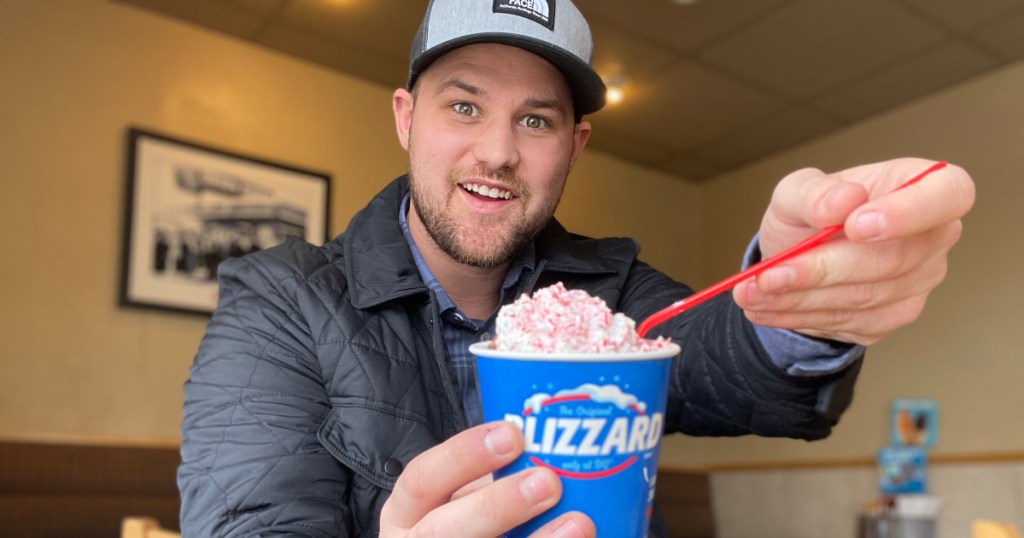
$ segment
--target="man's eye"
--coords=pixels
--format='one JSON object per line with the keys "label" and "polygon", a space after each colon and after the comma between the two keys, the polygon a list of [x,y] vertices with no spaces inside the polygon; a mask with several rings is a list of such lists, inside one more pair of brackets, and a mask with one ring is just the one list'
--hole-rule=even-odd
{"label": "man's eye", "polygon": [[522,124],[530,129],[539,129],[543,128],[547,126],[547,122],[545,118],[537,116],[528,116],[522,120]]}
{"label": "man's eye", "polygon": [[457,114],[465,116],[473,116],[476,112],[476,108],[471,104],[463,102],[459,102],[451,106]]}

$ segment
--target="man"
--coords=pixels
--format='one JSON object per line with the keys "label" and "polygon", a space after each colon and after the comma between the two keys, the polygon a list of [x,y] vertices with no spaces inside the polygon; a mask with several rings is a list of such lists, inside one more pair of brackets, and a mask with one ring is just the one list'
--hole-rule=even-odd
{"label": "man", "polygon": [[[483,0],[433,0],[414,43],[408,88],[394,92],[393,106],[398,138],[409,154],[409,174],[390,185],[354,217],[344,235],[320,248],[293,242],[220,266],[221,297],[187,382],[181,470],[182,528],[187,536],[244,536],[248,535],[494,537],[553,506],[561,491],[557,477],[541,467],[493,482],[489,473],[514,459],[523,449],[522,435],[509,423],[482,424],[468,345],[492,329],[496,308],[525,292],[558,281],[603,297],[612,308],[639,320],[692,292],[638,260],[634,242],[618,239],[594,240],[568,234],[552,217],[568,175],[592,129],[582,117],[602,107],[604,86],[590,67],[590,35],[584,20],[568,0],[545,12],[524,10],[522,2]],[[782,180],[768,208],[752,256],[770,255],[827,226],[844,223],[847,234],[652,330],[686,343],[672,375],[666,431],[702,435],[753,434],[815,439],[827,436],[849,402],[864,347],[917,317],[929,293],[944,276],[947,252],[959,237],[960,221],[973,202],[973,183],[962,170],[949,166],[908,190],[892,193],[895,186],[931,164],[914,158],[827,174],[805,169]],[[596,534],[587,516],[570,512],[548,523],[535,536],[586,537]]]}

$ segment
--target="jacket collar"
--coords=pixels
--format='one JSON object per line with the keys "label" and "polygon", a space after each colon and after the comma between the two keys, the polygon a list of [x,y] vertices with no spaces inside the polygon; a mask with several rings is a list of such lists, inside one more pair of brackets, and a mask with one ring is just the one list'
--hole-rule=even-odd
{"label": "jacket collar", "polygon": [[[328,250],[342,250],[342,259],[335,258],[334,263],[343,263],[352,305],[363,310],[394,300],[418,294],[425,294],[428,290],[421,279],[399,223],[398,216],[402,200],[408,191],[407,176],[402,176],[393,181],[351,220],[346,231],[327,246]],[[536,238],[537,271],[554,271],[578,274],[602,274],[619,272],[628,267],[637,254],[638,248],[633,240],[623,239],[596,240],[570,234],[557,221],[553,220]]]}

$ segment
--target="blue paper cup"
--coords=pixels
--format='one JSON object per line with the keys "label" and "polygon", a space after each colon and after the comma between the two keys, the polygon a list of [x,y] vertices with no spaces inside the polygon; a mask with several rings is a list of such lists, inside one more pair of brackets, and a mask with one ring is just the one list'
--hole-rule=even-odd
{"label": "blue paper cup", "polygon": [[508,420],[523,430],[526,445],[524,453],[511,464],[495,473],[497,479],[534,466],[548,467],[562,479],[563,495],[558,504],[540,516],[506,534],[509,538],[525,537],[562,513],[575,510],[585,513],[594,521],[599,536],[622,538],[641,538],[647,535],[653,499],[671,363],[681,349],[675,343],[655,352],[596,354],[558,354],[503,352],[490,349],[490,343],[484,342],[471,345],[470,350],[476,357],[478,380],[485,421]]}

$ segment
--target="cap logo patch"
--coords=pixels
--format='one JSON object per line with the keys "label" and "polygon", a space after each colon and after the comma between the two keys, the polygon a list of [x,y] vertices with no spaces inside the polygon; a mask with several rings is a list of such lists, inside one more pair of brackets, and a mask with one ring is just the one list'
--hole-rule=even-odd
{"label": "cap logo patch", "polygon": [[497,13],[502,13],[516,15],[523,17],[538,23],[544,26],[550,30],[554,30],[555,22],[555,4],[556,0],[494,0],[492,12]]}

